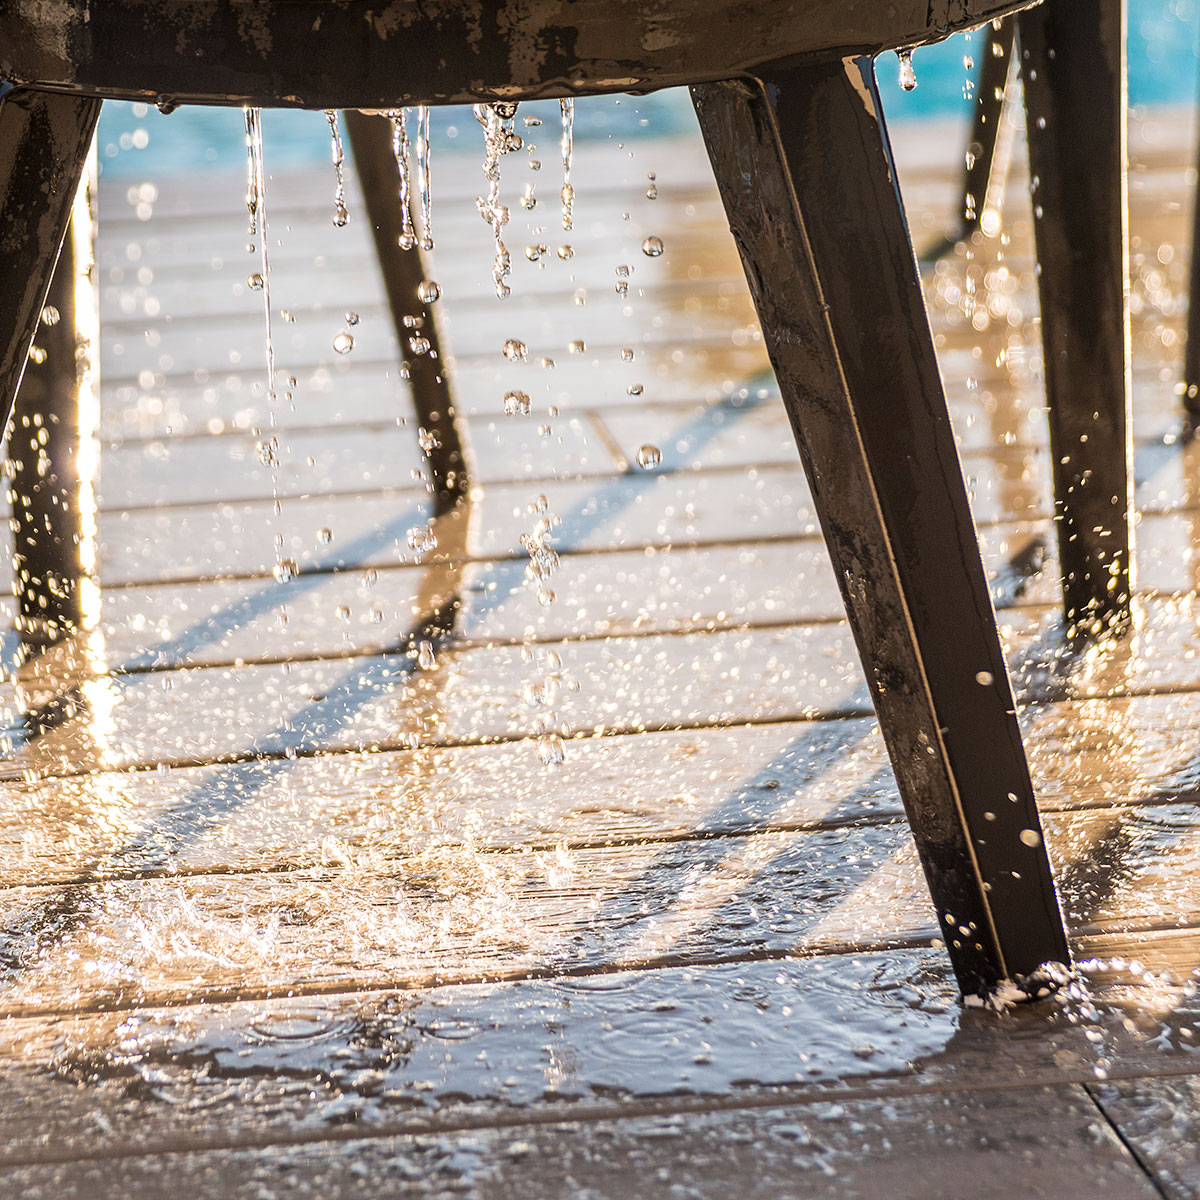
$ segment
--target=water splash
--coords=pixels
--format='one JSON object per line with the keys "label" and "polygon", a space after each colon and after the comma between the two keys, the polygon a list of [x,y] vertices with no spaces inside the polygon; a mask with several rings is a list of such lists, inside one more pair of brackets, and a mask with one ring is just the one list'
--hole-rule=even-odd
{"label": "water splash", "polygon": [[412,217],[411,195],[410,144],[407,127],[406,111],[401,109],[388,113],[392,128],[392,150],[398,174],[401,217],[401,232],[398,243],[402,249],[408,250],[416,247],[417,239]]}
{"label": "water splash", "polygon": [[416,179],[420,210],[421,236],[421,249],[432,250],[434,246],[432,231],[431,155],[430,140],[430,110],[428,106],[418,106],[416,110],[417,131]]}
{"label": "water splash", "polygon": [[508,207],[500,203],[500,160],[508,152],[522,148],[522,139],[512,130],[517,108],[516,103],[497,103],[489,105],[476,105],[473,113],[485,131],[485,153],[483,172],[488,182],[487,197],[477,197],[476,204],[480,215],[492,228],[495,246],[492,275],[497,296],[503,299],[512,294],[507,279],[511,272],[511,257],[503,239],[504,226],[509,222]]}
{"label": "water splash", "polygon": [[563,174],[563,184],[561,190],[561,221],[563,230],[569,232],[573,230],[574,191],[571,181],[573,147],[574,100],[570,98],[563,98],[560,102],[562,129],[561,136],[561,150]]}
{"label": "water splash", "polygon": [[336,109],[323,110],[329,126],[331,138],[331,157],[335,172],[335,191],[333,224],[340,228],[348,224],[348,212],[345,203],[344,160],[343,147]]}

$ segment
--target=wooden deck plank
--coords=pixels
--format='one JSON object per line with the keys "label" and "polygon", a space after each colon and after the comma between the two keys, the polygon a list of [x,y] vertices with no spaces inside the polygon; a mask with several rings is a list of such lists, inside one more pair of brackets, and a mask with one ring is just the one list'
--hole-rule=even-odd
{"label": "wooden deck plank", "polygon": [[[349,1196],[362,1187],[402,1190],[405,1195],[515,1198],[529,1195],[565,1197],[585,1191],[596,1200],[633,1196],[666,1200],[680,1195],[715,1200],[733,1190],[750,1200],[769,1200],[795,1194],[832,1200],[871,1200],[882,1193],[899,1200],[957,1200],[966,1175],[988,1194],[1003,1194],[1019,1180],[1022,1194],[1031,1200],[1152,1199],[1160,1196],[1128,1150],[1109,1129],[1082,1087],[1057,1087],[1001,1093],[833,1102],[809,1108],[564,1123],[272,1149],[178,1153],[167,1156],[16,1168],[0,1173],[0,1185],[20,1190],[29,1200],[81,1198],[112,1191],[165,1200],[183,1188],[232,1196],[285,1193],[296,1198]],[[1041,1110],[1046,1118],[1031,1129],[1029,1111]]]}

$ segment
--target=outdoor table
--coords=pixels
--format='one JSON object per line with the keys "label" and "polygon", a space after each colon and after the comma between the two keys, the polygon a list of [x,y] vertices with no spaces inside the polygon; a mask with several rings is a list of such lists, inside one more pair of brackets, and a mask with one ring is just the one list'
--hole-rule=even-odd
{"label": "outdoor table", "polygon": [[[689,86],[807,475],[949,954],[964,995],[1040,994],[1069,953],[931,336],[873,72],[874,55],[917,45],[1016,11],[1014,0],[762,0],[752,5],[703,0],[664,4],[655,0],[427,0],[22,0],[6,0],[0,14],[0,279],[0,403],[12,405],[104,97],[158,103],[389,110],[412,104],[490,103]],[[1045,146],[1037,170],[1044,330],[1057,362],[1056,328],[1074,326],[1077,300],[1104,321],[1081,338],[1091,355],[1081,386],[1050,394],[1070,446],[1056,470],[1068,619],[1082,628],[1119,622],[1129,605],[1128,352],[1123,261],[1073,239],[1082,227],[1124,249],[1124,207],[1094,197],[1124,197],[1120,0],[1052,0],[1021,16],[1032,140]],[[1101,148],[1085,165],[1097,186],[1079,187],[1083,145]],[[1082,341],[1074,339],[1062,366],[1072,378]]]}

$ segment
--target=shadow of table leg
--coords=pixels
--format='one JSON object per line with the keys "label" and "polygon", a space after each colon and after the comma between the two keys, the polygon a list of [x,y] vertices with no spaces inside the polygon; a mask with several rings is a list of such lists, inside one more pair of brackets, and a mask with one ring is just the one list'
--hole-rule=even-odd
{"label": "shadow of table leg", "polygon": [[1056,517],[1067,623],[1086,632],[1126,621],[1132,596],[1132,447],[1130,423],[1130,334],[1128,304],[1124,27],[1124,0],[1051,0],[1018,16],[1018,40],[1026,109],[1033,198]]}
{"label": "shadow of table leg", "polygon": [[767,78],[696,86],[692,95],[808,477],[923,866],[960,985],[966,995],[989,995],[1004,981],[1035,977],[1044,962],[1068,962],[1067,945],[951,427],[870,60],[863,59],[771,72]]}

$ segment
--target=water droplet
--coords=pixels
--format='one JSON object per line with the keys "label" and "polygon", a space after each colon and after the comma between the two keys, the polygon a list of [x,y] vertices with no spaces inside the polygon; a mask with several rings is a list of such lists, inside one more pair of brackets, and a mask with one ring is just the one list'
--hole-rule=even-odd
{"label": "water droplet", "polygon": [[438,544],[436,536],[428,524],[415,526],[409,529],[407,535],[407,541],[410,548],[419,553],[425,553],[435,548]]}
{"label": "water droplet", "polygon": [[645,469],[650,469],[658,466],[662,460],[661,450],[653,444],[643,444],[637,451],[636,460],[639,466]]}
{"label": "water droplet", "polygon": [[657,199],[658,193],[656,178],[656,174],[650,171],[647,176],[649,183],[646,193],[646,197],[652,200]]}
{"label": "water droplet", "polygon": [[913,91],[917,85],[917,81],[913,64],[911,50],[898,50],[897,54],[898,62],[898,81],[901,88],[906,91]]}
{"label": "water droplet", "polygon": [[346,324],[353,327],[358,325],[360,321],[359,315],[355,312],[346,312],[345,316]]}
{"label": "water droplet", "polygon": [[549,607],[556,601],[556,594],[553,589],[542,587],[537,590],[537,599],[539,604],[543,607]]}
{"label": "water droplet", "polygon": [[635,355],[634,349],[628,347],[622,349],[621,354],[622,361],[626,362],[630,362],[634,361]]}
{"label": "water droplet", "polygon": [[335,610],[336,619],[343,622],[349,622],[351,615],[351,611],[349,607],[345,605],[338,605]]}
{"label": "water droplet", "polygon": [[409,338],[409,345],[410,351],[414,356],[419,357],[428,353],[431,348],[431,344],[429,340],[422,335],[414,335]]}
{"label": "water droplet", "polygon": [[586,350],[586,343],[582,340],[574,340],[568,343],[568,350],[570,354],[583,354]]}
{"label": "water droplet", "polygon": [[527,356],[527,349],[526,345],[523,341],[516,339],[507,339],[503,346],[503,354],[510,361],[525,361]]}
{"label": "water droplet", "polygon": [[289,582],[297,576],[298,572],[297,565],[294,559],[281,559],[276,562],[273,571],[273,576],[279,582],[284,583]]}
{"label": "water droplet", "polygon": [[524,251],[526,259],[532,262],[540,261],[548,252],[548,247],[544,244],[532,244],[526,246]]}
{"label": "water droplet", "polygon": [[627,394],[633,396],[638,396],[643,394],[644,388],[642,384],[638,383],[634,383],[629,385],[626,389]]}
{"label": "water droplet", "polygon": [[296,320],[295,315],[289,310],[281,310],[281,315],[285,322],[289,324],[294,324]]}
{"label": "water droplet", "polygon": [[652,236],[645,239],[642,245],[642,251],[648,257],[657,257],[662,255],[664,251],[664,246],[662,240],[656,236]]}
{"label": "water droplet", "polygon": [[379,624],[383,622],[384,618],[383,610],[377,607],[369,609],[369,622],[375,624]]}
{"label": "water droplet", "polygon": [[317,539],[318,543],[325,545],[329,544],[333,538],[333,534],[330,528],[326,527],[320,529],[317,533]]}
{"label": "water droplet", "polygon": [[985,687],[992,685],[994,681],[994,677],[991,672],[984,670],[978,672],[975,677],[978,684]]}
{"label": "water droplet", "polygon": [[338,354],[343,355],[350,353],[354,349],[355,341],[353,335],[346,331],[341,331],[334,338],[332,344],[334,349]]}
{"label": "water droplet", "polygon": [[418,297],[423,303],[428,304],[433,303],[439,300],[441,296],[441,290],[440,286],[436,281],[430,280],[423,280],[418,287]]}
{"label": "water droplet", "polygon": [[506,414],[511,415],[521,414],[526,416],[531,410],[531,398],[525,391],[514,390],[506,393],[504,397],[504,409]]}
{"label": "water droplet", "polygon": [[1025,829],[1021,831],[1019,836],[1022,843],[1028,847],[1037,847],[1041,842],[1041,838],[1039,833],[1032,829]]}
{"label": "water droplet", "polygon": [[573,246],[567,244],[558,246],[556,253],[559,259],[564,261],[573,258],[574,254]]}
{"label": "water droplet", "polygon": [[550,766],[562,764],[565,760],[565,749],[562,736],[552,733],[541,735],[538,740],[538,754],[543,765]]}
{"label": "water droplet", "polygon": [[435,653],[432,644],[428,641],[420,641],[418,647],[418,665],[420,669],[427,671],[435,670],[437,665]]}

